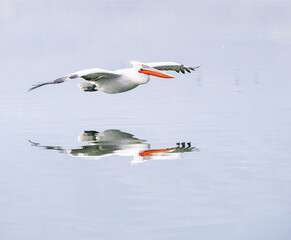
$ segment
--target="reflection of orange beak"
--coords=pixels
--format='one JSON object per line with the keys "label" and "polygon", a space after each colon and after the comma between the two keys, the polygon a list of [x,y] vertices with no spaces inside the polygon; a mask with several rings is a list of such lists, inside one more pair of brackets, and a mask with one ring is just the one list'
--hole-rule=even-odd
{"label": "reflection of orange beak", "polygon": [[175,148],[166,148],[168,149],[163,149],[151,150],[147,150],[139,153],[139,156],[152,156],[154,154],[166,152],[171,152],[177,149]]}
{"label": "reflection of orange beak", "polygon": [[151,75],[158,77],[165,78],[175,78],[175,77],[169,74],[167,74],[162,71],[160,71],[154,68],[146,67],[141,68],[138,72],[141,73]]}

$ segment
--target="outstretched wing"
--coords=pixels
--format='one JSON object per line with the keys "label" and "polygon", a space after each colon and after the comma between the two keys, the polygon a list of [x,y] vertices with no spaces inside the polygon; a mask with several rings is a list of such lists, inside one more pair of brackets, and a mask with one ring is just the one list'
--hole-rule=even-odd
{"label": "outstretched wing", "polygon": [[196,71],[194,70],[198,68],[201,66],[191,67],[181,64],[173,62],[153,62],[151,63],[145,63],[147,66],[155,68],[159,70],[170,70],[175,71],[179,73],[181,71],[184,75],[185,71],[186,71],[190,73],[192,71]]}
{"label": "outstretched wing", "polygon": [[80,77],[88,81],[96,81],[102,78],[105,78],[110,79],[120,77],[121,75],[116,73],[113,71],[106,70],[98,68],[94,68],[90,69],[84,70],[71,74],[74,76]]}
{"label": "outstretched wing", "polygon": [[62,83],[68,80],[76,78],[80,78],[79,77],[89,81],[96,81],[103,78],[111,79],[114,78],[119,77],[120,75],[115,73],[112,71],[110,71],[98,68],[91,68],[93,69],[89,69],[76,72],[57,79],[55,80],[37,84],[32,86],[28,91],[30,91],[45,85]]}
{"label": "outstretched wing", "polygon": [[66,76],[64,77],[58,78],[52,81],[45,82],[33,85],[28,91],[30,91],[43,86],[51,84],[56,84],[64,82],[68,80],[69,79],[75,78],[71,76]]}

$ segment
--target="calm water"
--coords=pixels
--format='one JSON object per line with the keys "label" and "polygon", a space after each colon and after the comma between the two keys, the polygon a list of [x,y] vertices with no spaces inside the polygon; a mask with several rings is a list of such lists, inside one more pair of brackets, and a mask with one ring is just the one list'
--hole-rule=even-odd
{"label": "calm water", "polygon": [[[1,66],[0,110],[1,147],[0,162],[0,240],[41,239],[253,239],[259,240],[290,239],[291,231],[291,171],[290,154],[291,134],[290,67],[291,57],[290,12],[291,4],[286,1],[238,1],[234,3],[209,1],[178,1],[141,1],[42,1],[4,1],[0,3],[0,24],[3,35],[0,40]],[[176,74],[176,79],[159,79],[153,77],[148,84],[126,93],[110,95],[99,92],[85,93],[78,89],[77,80],[54,86],[47,86],[31,92],[26,91],[34,83],[54,79],[68,73],[91,67],[114,69],[130,67],[129,60],[149,61],[175,61],[190,65],[202,65],[199,70],[191,74]],[[167,149],[167,151],[151,154],[147,151]]]}

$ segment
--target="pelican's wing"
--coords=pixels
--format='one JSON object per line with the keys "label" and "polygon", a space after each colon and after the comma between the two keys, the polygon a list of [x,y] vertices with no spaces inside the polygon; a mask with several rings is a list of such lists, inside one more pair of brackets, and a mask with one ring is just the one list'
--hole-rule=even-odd
{"label": "pelican's wing", "polygon": [[145,63],[145,65],[155,68],[159,70],[170,70],[175,71],[179,73],[181,71],[184,75],[185,71],[185,70],[190,73],[192,71],[190,70],[195,71],[195,69],[199,68],[199,66],[194,67],[190,67],[185,65],[173,62],[154,62],[150,63]]}
{"label": "pelican's wing", "polygon": [[72,74],[76,76],[77,76],[89,81],[96,81],[102,78],[110,79],[120,77],[121,75],[116,73],[113,71],[106,70],[98,68],[93,68],[91,69],[83,70]]}
{"label": "pelican's wing", "polygon": [[27,91],[30,91],[43,86],[51,84],[56,84],[64,82],[70,79],[75,78],[76,77],[72,76],[68,75],[69,76],[66,76],[59,78],[56,79],[51,81],[40,83],[34,85]]}
{"label": "pelican's wing", "polygon": [[89,69],[76,72],[57,79],[55,80],[37,84],[30,88],[28,91],[30,91],[45,85],[51,84],[55,84],[62,83],[66,81],[72,79],[77,78],[79,77],[89,81],[94,81],[98,80],[102,78],[107,78],[107,79],[111,78],[115,78],[120,76],[120,75],[115,73],[112,71],[110,71],[98,68],[91,68],[93,69]]}

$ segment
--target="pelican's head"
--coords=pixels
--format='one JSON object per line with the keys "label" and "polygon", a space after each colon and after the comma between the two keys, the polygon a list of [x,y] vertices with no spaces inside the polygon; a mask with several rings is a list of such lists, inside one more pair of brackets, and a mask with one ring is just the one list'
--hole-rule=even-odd
{"label": "pelican's head", "polygon": [[166,78],[175,78],[175,77],[169,74],[165,73],[164,72],[154,68],[150,67],[143,63],[136,61],[132,61],[130,62],[134,65],[132,66],[137,69],[139,73],[140,73],[148,75],[152,75],[157,77]]}

